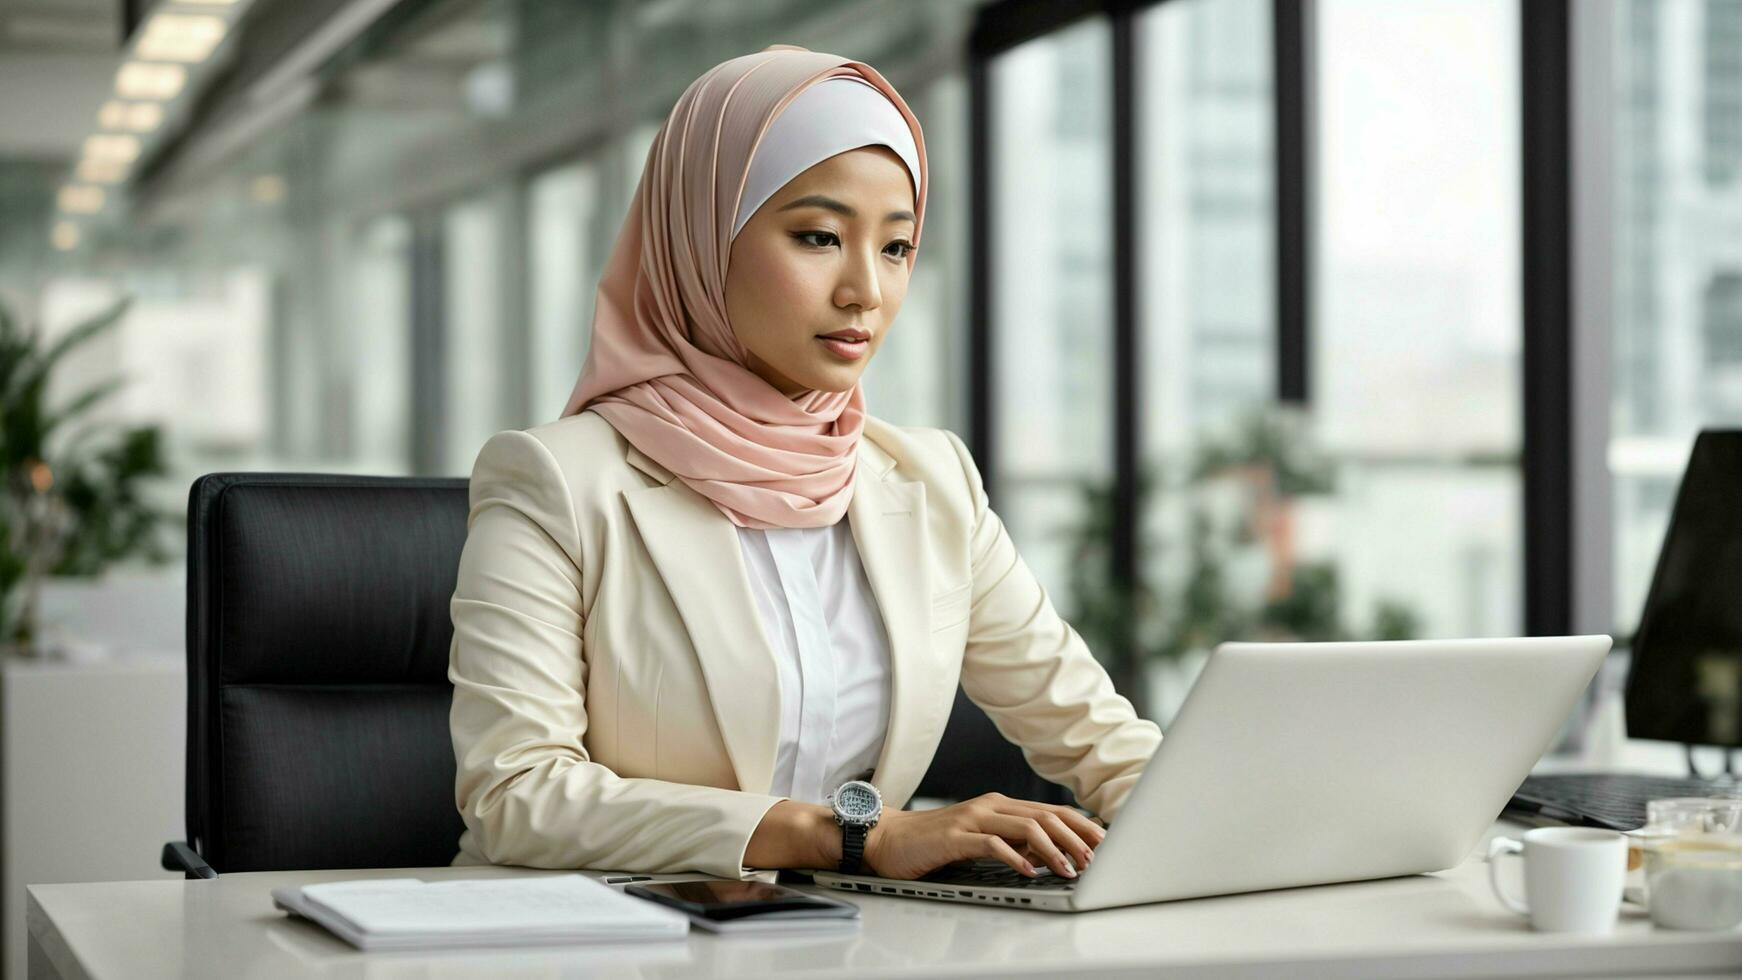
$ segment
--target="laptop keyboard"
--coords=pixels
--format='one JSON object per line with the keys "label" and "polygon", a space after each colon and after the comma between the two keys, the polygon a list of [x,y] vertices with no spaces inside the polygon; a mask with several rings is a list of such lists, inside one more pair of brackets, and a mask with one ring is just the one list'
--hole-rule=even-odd
{"label": "laptop keyboard", "polygon": [[1032,888],[1045,888],[1067,890],[1075,888],[1076,880],[1059,876],[1043,865],[1036,865],[1040,875],[1031,878],[1000,862],[989,860],[981,860],[968,864],[947,865],[924,876],[919,880],[963,887]]}
{"label": "laptop keyboard", "polygon": [[1734,776],[1709,779],[1606,774],[1554,774],[1528,777],[1515,793],[1507,809],[1571,823],[1593,825],[1619,830],[1633,830],[1646,823],[1646,803],[1650,800],[1673,797],[1733,796],[1742,794],[1742,784]]}

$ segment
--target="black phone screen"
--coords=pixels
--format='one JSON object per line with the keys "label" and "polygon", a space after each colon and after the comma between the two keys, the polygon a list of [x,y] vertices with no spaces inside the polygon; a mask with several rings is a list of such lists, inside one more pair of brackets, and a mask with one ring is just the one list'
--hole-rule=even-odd
{"label": "black phone screen", "polygon": [[626,892],[712,919],[723,920],[776,911],[821,910],[841,909],[843,903],[807,894],[784,886],[757,881],[698,880],[692,881],[632,884],[625,887]]}

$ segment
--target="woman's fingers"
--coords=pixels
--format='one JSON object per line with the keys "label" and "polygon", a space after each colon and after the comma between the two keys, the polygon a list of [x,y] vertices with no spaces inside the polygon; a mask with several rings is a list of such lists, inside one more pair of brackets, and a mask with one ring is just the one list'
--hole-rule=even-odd
{"label": "woman's fingers", "polygon": [[996,812],[1034,820],[1044,828],[1050,839],[1072,856],[1078,868],[1085,867],[1092,858],[1092,848],[1088,840],[1100,840],[1094,833],[1092,826],[1081,833],[1058,811],[1070,809],[1050,805],[1012,800],[999,806]]}
{"label": "woman's fingers", "polygon": [[1066,820],[1057,812],[1043,811],[1036,819],[1046,830],[1052,839],[1056,843],[1069,854],[1078,869],[1085,868],[1092,859],[1092,846],[1087,842],[1093,838],[1083,836],[1082,831],[1068,825]]}
{"label": "woman's fingers", "polygon": [[1106,838],[1105,825],[1072,807],[1012,798],[991,792],[969,802],[965,810],[969,830],[992,833],[1005,843],[1004,848],[992,854],[1019,870],[1033,867],[1028,857],[1043,861],[1060,875],[1069,877],[1092,862],[1094,848]]}
{"label": "woman's fingers", "polygon": [[1092,848],[1105,839],[1106,831],[1090,818],[1071,807],[1059,805],[1047,805],[1049,809],[1069,826]]}
{"label": "woman's fingers", "polygon": [[1081,870],[1092,860],[1092,848],[1057,815],[1044,809],[1038,808],[1012,814],[1035,822],[1041,829],[1049,842],[1070,857],[1076,869]]}
{"label": "woman's fingers", "polygon": [[979,836],[984,849],[984,856],[999,859],[1019,872],[1031,876],[1039,874],[1033,865],[1021,855],[1003,838],[996,834],[983,834]]}
{"label": "woman's fingers", "polygon": [[983,829],[993,832],[1008,841],[1019,841],[1026,844],[1030,853],[1037,856],[1056,873],[1067,878],[1076,876],[1075,867],[1060,847],[1055,843],[1039,820],[1027,815],[1001,813],[995,815],[985,822]]}

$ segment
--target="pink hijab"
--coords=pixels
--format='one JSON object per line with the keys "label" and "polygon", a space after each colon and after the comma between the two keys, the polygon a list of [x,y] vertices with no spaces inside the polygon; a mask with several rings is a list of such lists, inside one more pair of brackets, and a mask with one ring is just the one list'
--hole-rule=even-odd
{"label": "pink hijab", "polygon": [[604,417],[634,446],[712,502],[737,526],[751,528],[832,526],[844,517],[852,492],[858,446],[867,413],[860,384],[845,392],[809,391],[790,399],[748,367],[748,350],[738,341],[726,316],[725,286],[733,224],[756,147],[770,123],[797,94],[811,84],[833,77],[860,77],[885,95],[907,120],[917,148],[920,174],[913,243],[919,245],[928,180],[921,126],[897,91],[868,64],[788,45],[774,45],[712,67],[684,91],[654,139],[622,229],[599,285],[589,354],[562,417],[590,409]]}

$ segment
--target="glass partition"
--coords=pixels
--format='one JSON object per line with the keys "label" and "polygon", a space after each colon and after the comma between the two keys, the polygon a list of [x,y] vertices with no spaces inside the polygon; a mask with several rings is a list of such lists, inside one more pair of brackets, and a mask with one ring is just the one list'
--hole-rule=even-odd
{"label": "glass partition", "polygon": [[528,230],[530,236],[531,346],[529,361],[534,423],[557,419],[572,391],[588,348],[597,287],[611,245],[603,229],[608,224],[601,198],[601,180],[596,164],[582,162],[560,166],[535,177],[530,184]]}
{"label": "glass partition", "polygon": [[508,402],[507,324],[503,315],[510,281],[503,257],[505,242],[512,233],[509,201],[500,193],[462,202],[448,210],[443,219],[443,356],[446,368],[441,398],[445,435],[441,470],[450,475],[468,475],[479,449],[490,436],[501,429],[516,427],[516,414]]}
{"label": "glass partition", "polygon": [[1177,0],[1151,7],[1137,17],[1140,206],[1141,413],[1142,465],[1149,480],[1143,499],[1141,573],[1154,601],[1140,614],[1140,648],[1157,680],[1179,674],[1178,683],[1153,683],[1148,706],[1151,716],[1166,724],[1210,645],[1247,635],[1263,614],[1266,582],[1247,573],[1264,556],[1264,542],[1247,530],[1260,514],[1259,501],[1240,495],[1245,482],[1230,479],[1212,461],[1243,439],[1274,399],[1276,230],[1270,4],[1267,0]]}
{"label": "glass partition", "polygon": [[1522,627],[1521,480],[1521,268],[1518,4],[1509,0],[1424,0],[1404,5],[1380,0],[1321,0],[1316,7],[1318,138],[1312,365],[1317,435],[1333,465],[1330,488],[1300,514],[1293,547],[1317,557],[1322,616],[1356,634],[1440,636],[1514,634]]}
{"label": "glass partition", "polygon": [[1095,17],[1001,53],[990,67],[992,145],[990,150],[992,290],[990,322],[997,338],[993,385],[1000,514],[1024,558],[1067,615],[1078,602],[1067,592],[1068,571],[1085,535],[1096,536],[1087,488],[1111,478],[1113,405],[1110,366],[1112,331],[1111,201],[1110,28],[1105,18]]}
{"label": "glass partition", "polygon": [[1635,630],[1694,435],[1704,426],[1742,426],[1742,60],[1742,0],[1602,0],[1611,4],[1612,109],[1613,339],[1611,438],[1607,463],[1613,481],[1614,629],[1623,637]]}
{"label": "glass partition", "polygon": [[412,236],[410,222],[402,216],[385,216],[365,223],[358,231],[354,243],[351,321],[346,359],[351,367],[348,404],[351,450],[360,464],[382,474],[410,473],[411,356]]}

